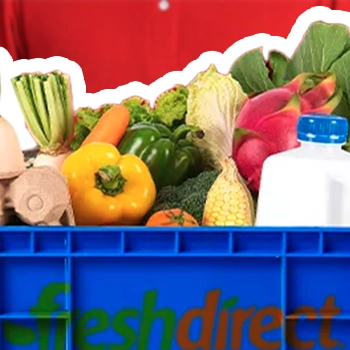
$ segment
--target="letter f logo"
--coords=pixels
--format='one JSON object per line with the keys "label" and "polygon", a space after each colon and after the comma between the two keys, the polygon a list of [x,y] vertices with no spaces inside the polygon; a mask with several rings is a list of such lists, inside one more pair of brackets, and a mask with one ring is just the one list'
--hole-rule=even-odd
{"label": "letter f logo", "polygon": [[38,299],[37,305],[31,308],[30,313],[39,317],[44,314],[45,315],[49,313],[53,313],[58,311],[63,310],[61,304],[55,301],[56,297],[61,293],[68,294],[70,290],[70,287],[68,283],[51,283],[44,288],[41,293]]}
{"label": "letter f logo", "polygon": [[63,311],[62,305],[54,300],[60,294],[67,294],[70,290],[69,284],[65,283],[51,283],[44,288],[38,298],[37,305],[30,309],[30,313],[37,317],[37,332],[31,327],[17,324],[12,321],[7,321],[3,322],[3,336],[9,344],[17,346],[27,346],[39,341],[39,350],[46,350],[51,348],[49,342],[51,329],[49,320],[53,318],[51,314],[52,314],[58,311]]}

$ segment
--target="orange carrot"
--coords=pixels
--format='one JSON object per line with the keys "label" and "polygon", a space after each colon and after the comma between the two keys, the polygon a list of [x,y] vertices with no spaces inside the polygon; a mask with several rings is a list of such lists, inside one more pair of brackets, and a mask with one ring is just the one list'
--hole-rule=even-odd
{"label": "orange carrot", "polygon": [[102,115],[97,123],[88,136],[86,137],[81,146],[83,146],[93,142],[104,142],[112,144],[115,146],[117,146],[123,137],[129,124],[130,120],[130,114],[128,110],[125,106],[121,105],[115,105],[107,111]]}

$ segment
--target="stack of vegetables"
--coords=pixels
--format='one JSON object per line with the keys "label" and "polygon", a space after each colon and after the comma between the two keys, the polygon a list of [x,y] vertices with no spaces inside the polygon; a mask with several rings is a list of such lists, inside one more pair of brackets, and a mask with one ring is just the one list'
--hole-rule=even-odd
{"label": "stack of vegetables", "polygon": [[[234,142],[233,156],[236,161],[239,171],[245,179],[251,191],[258,193],[260,185],[260,179],[263,161],[270,155],[297,147],[296,123],[301,114],[311,113],[334,114],[350,118],[350,110],[350,43],[349,28],[343,25],[315,22],[309,27],[300,44],[290,59],[279,52],[275,51],[270,52],[266,63],[260,49],[252,50],[239,58],[233,65],[231,69],[231,76],[241,84],[244,92],[250,97],[237,119]],[[349,150],[348,143],[344,148]]]}
{"label": "stack of vegetables", "polygon": [[[118,104],[105,105],[96,110],[87,107],[79,109],[74,117],[69,78],[60,72],[45,75],[27,74],[14,78],[13,83],[29,129],[41,149],[41,161],[36,161],[34,167],[49,163],[58,168],[67,179],[77,225],[214,226],[254,225],[255,205],[259,190],[261,171],[264,160],[269,156],[298,146],[296,128],[299,116],[304,113],[336,113],[350,118],[350,70],[346,69],[350,60],[350,38],[346,26],[314,23],[309,29],[300,45],[290,59],[278,52],[272,52],[266,63],[260,49],[247,52],[234,63],[228,75],[218,73],[214,65],[198,75],[187,87],[179,85],[159,96],[153,108],[142,98],[134,96]],[[59,157],[59,162],[47,161]]]}

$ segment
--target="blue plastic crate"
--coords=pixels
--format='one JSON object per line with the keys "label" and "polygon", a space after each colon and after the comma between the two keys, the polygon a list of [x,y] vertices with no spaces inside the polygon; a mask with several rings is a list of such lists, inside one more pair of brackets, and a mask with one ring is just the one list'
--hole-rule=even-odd
{"label": "blue plastic crate", "polygon": [[0,231],[0,350],[161,350],[300,349],[350,349],[350,229],[291,229],[251,228],[239,229],[205,228],[184,230],[136,228],[115,229],[65,228],[3,227]]}

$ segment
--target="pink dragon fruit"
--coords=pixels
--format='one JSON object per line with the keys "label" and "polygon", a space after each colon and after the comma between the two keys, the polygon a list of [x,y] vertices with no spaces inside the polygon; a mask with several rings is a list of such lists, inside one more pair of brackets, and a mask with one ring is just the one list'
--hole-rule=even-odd
{"label": "pink dragon fruit", "polygon": [[300,115],[312,113],[331,114],[342,99],[342,92],[336,88],[335,76],[330,73],[315,74],[311,73],[302,73],[282,87],[269,90],[247,100],[244,104],[236,122],[236,129],[232,155],[236,162],[239,171],[252,191],[258,191],[260,186],[260,179],[263,162],[270,155],[294,148],[298,146],[297,135],[297,122]]}

